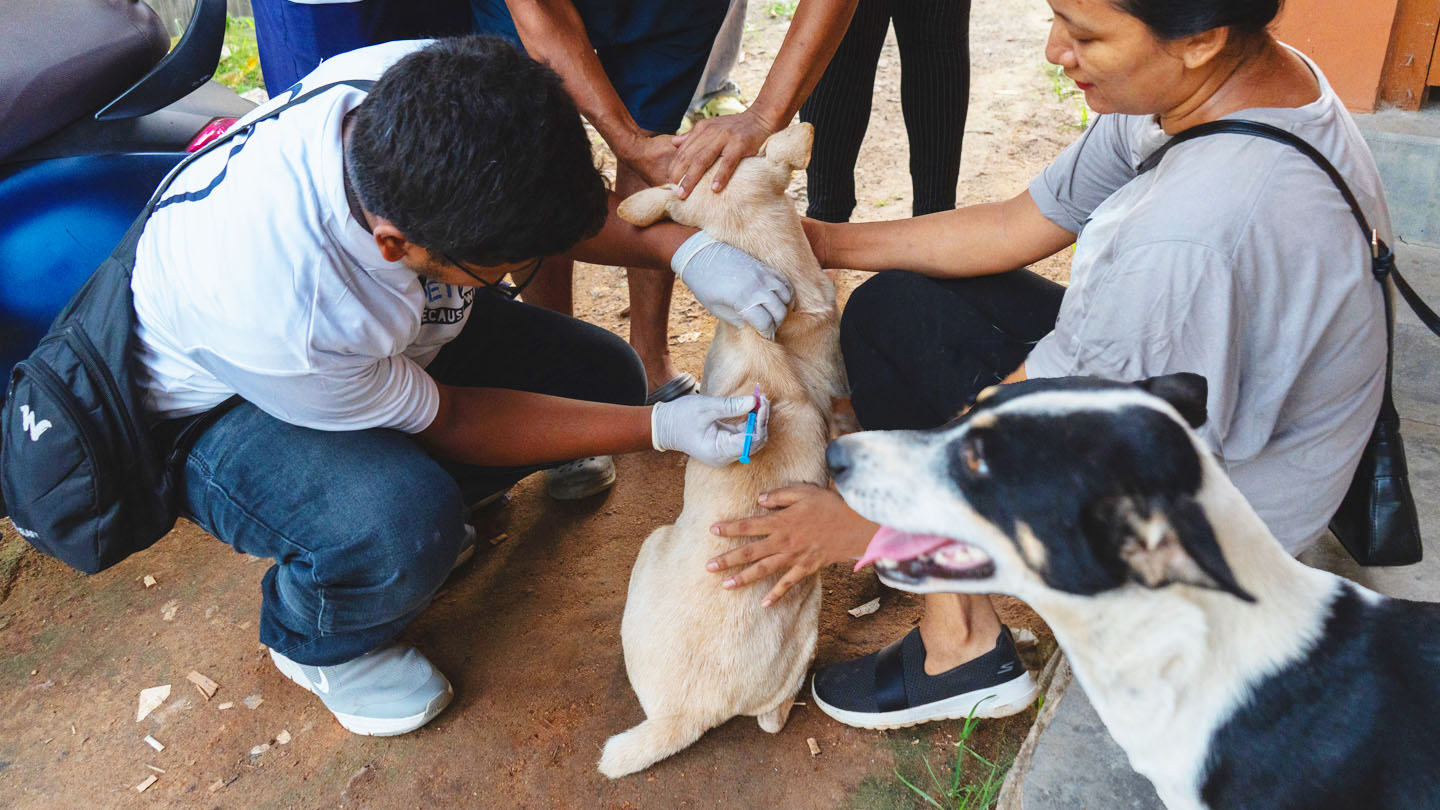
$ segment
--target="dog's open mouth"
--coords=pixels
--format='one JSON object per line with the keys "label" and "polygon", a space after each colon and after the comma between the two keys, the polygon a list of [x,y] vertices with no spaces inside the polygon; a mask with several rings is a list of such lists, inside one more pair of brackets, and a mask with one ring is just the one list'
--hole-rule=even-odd
{"label": "dog's open mouth", "polygon": [[863,556],[856,566],[856,570],[871,562],[875,563],[877,571],[886,577],[903,582],[918,582],[928,578],[957,579],[981,579],[994,575],[995,565],[987,554],[978,548],[953,538],[937,535],[907,533],[888,527],[882,527],[870,542]]}

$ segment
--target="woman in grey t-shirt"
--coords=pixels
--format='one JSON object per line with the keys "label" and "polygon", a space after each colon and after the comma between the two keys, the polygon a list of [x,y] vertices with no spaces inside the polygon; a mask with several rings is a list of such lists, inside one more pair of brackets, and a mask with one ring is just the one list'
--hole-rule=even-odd
{"label": "woman in grey t-shirt", "polygon": [[[1216,135],[1177,146],[1150,172],[1138,174],[1141,161],[1177,132],[1220,118],[1254,119],[1291,131],[1320,150],[1342,173],[1380,237],[1391,241],[1389,219],[1374,162],[1345,109],[1314,63],[1268,34],[1280,0],[1049,0],[1055,17],[1045,56],[1073,78],[1101,118],[1015,199],[898,221],[846,225],[806,224],[823,266],[882,271],[853,293],[842,321],[842,341],[858,421],[867,429],[927,428],[949,420],[990,384],[1040,376],[1087,375],[1130,380],[1183,370],[1209,379],[1208,421],[1200,433],[1281,542],[1296,552],[1320,534],[1343,496],[1378,411],[1386,353],[1380,292],[1369,273],[1368,246],[1343,199],[1323,172],[1292,147],[1244,135]],[[999,693],[1013,698],[980,706],[976,716],[1002,716],[1023,710],[1034,694],[987,597],[932,594],[920,627],[878,654],[821,668],[813,686],[818,705],[843,722],[867,727],[898,726],[968,714],[984,697]],[[833,491],[795,486],[768,495],[769,516],[720,526],[723,535],[762,537],[711,563],[726,588],[789,569],[765,599],[779,599],[791,583],[829,562],[859,555],[877,527],[850,511]],[[1068,289],[1017,268],[1073,245],[1075,250]]]}

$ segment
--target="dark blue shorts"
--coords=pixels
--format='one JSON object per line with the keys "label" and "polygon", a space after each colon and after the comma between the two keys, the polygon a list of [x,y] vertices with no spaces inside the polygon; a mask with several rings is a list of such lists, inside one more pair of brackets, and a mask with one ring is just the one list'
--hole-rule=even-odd
{"label": "dark blue shorts", "polygon": [[[726,0],[574,0],[589,37],[610,80],[623,103],[641,128],[658,133],[672,133],[678,128],[702,76],[709,54],[730,3]],[[499,35],[519,44],[520,40],[504,0],[470,0],[476,33]]]}
{"label": "dark blue shorts", "polygon": [[360,0],[356,2],[313,4],[297,3],[290,0],[252,0],[261,68],[267,91],[272,96],[278,95],[315,69],[322,60],[337,54],[388,41],[434,37],[468,33],[469,20],[464,0],[428,0],[421,2],[400,3],[393,0]]}

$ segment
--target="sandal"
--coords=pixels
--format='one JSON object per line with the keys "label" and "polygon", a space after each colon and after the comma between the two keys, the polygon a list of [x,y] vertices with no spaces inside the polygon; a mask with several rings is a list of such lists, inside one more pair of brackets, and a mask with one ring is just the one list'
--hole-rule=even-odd
{"label": "sandal", "polygon": [[812,693],[818,706],[829,716],[847,725],[871,729],[901,728],[935,720],[1004,717],[1021,712],[1035,700],[1039,689],[1020,661],[1009,632],[1003,627],[993,649],[979,657],[933,677],[924,672],[925,649],[918,626],[904,637],[877,652],[858,659],[829,665],[817,671],[812,682]]}
{"label": "sandal", "polygon": [[662,402],[669,402],[684,396],[698,393],[700,388],[698,380],[692,375],[686,372],[681,372],[666,383],[650,393],[646,395],[645,405],[652,405]]}

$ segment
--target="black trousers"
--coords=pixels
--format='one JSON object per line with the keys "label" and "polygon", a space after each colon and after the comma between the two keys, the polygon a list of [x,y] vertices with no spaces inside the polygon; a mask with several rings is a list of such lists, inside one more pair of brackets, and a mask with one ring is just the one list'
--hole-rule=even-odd
{"label": "black trousers", "polygon": [[892,18],[902,63],[901,103],[909,144],[914,216],[954,208],[970,82],[968,35],[970,0],[859,0],[851,25],[818,84],[800,110],[800,119],[815,126],[815,141],[808,170],[808,216],[830,222],[847,222],[856,206],[854,168],[869,121],[877,63]]}
{"label": "black trousers", "polygon": [[904,271],[879,272],[853,292],[843,312],[840,339],[857,419],[863,429],[928,429],[944,424],[973,403],[980,390],[999,382],[1021,365],[1035,343],[1053,329],[1065,287],[1023,269],[990,276],[958,279],[935,279]]}
{"label": "black trousers", "polygon": [[[577,399],[626,405],[643,405],[646,392],[646,378],[638,356],[624,339],[598,326],[490,292],[477,289],[468,322],[459,336],[444,346],[426,370],[439,382],[447,385],[504,388]],[[440,464],[459,482],[466,505],[509,487],[527,475],[552,464],[523,467],[480,467],[445,461]],[[523,432],[531,428],[518,423],[509,429]]]}

